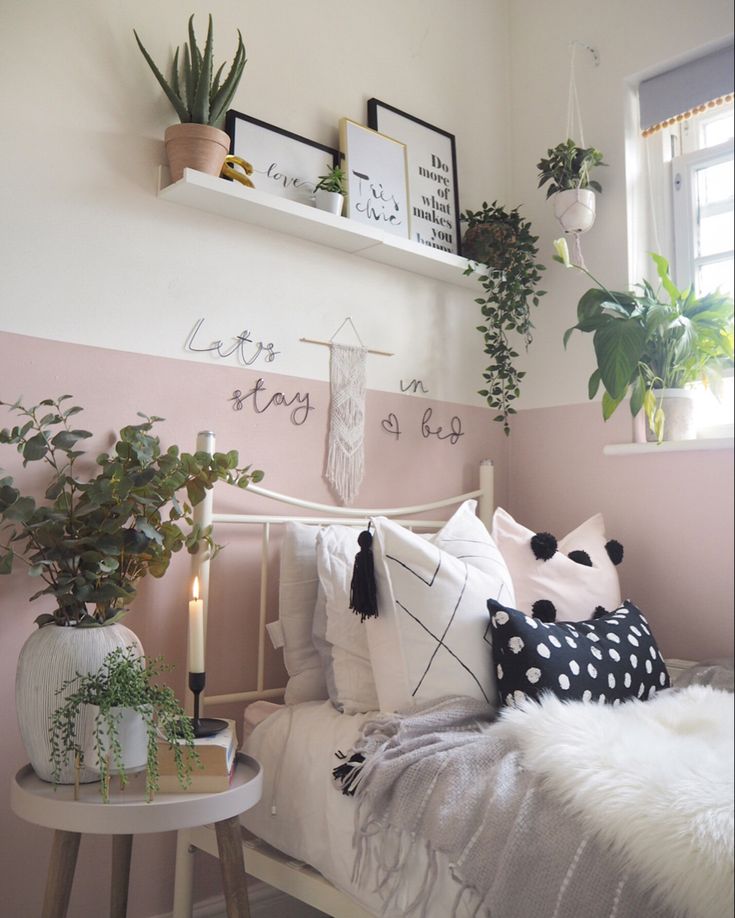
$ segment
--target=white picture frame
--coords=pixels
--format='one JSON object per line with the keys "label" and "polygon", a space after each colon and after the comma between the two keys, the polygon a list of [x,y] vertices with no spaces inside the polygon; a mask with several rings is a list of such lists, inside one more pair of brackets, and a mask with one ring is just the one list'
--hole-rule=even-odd
{"label": "white picture frame", "polygon": [[455,136],[377,99],[367,100],[368,126],[405,144],[407,153],[411,239],[421,244],[454,254],[461,254],[461,235]]}
{"label": "white picture frame", "polygon": [[406,239],[410,238],[410,222],[406,150],[405,144],[343,117],[339,125],[341,151],[344,157],[344,167],[347,178],[347,216],[357,222]]}
{"label": "white picture frame", "polygon": [[330,168],[339,164],[339,151],[234,110],[228,110],[226,118],[226,131],[230,137],[230,153],[242,157],[254,167],[250,177],[256,189],[309,206],[313,205],[313,196],[318,179]]}

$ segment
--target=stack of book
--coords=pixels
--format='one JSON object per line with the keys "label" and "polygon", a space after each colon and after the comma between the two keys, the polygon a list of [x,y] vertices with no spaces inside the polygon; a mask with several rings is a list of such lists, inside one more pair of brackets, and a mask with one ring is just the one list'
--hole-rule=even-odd
{"label": "stack of book", "polygon": [[[234,770],[237,750],[237,738],[234,720],[228,720],[226,729],[213,736],[195,739],[195,746],[202,767],[199,767],[194,759],[192,766],[191,782],[188,787],[183,787],[179,781],[174,751],[166,742],[158,742],[159,786],[159,793],[201,793],[222,791],[229,788]],[[190,752],[185,749],[184,756],[191,756]]]}

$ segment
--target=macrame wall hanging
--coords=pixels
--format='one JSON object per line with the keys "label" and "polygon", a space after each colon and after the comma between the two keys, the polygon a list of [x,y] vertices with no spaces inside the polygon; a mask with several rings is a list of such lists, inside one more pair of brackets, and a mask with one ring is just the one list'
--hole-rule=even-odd
{"label": "macrame wall hanging", "polygon": [[[580,239],[581,234],[591,229],[595,221],[596,207],[595,193],[591,188],[578,187],[557,192],[553,199],[555,216],[566,234],[572,237],[572,261],[584,268]],[[575,119],[579,140],[578,147],[585,149],[585,143],[581,112],[577,89],[575,66],[576,48],[581,47],[591,53],[595,66],[599,66],[599,55],[596,49],[575,40],[570,43],[570,66],[568,96],[566,138],[575,137]]]}
{"label": "macrame wall hanging", "polygon": [[[330,404],[328,446],[325,477],[343,504],[351,503],[359,490],[364,474],[364,445],[366,370],[367,354],[393,356],[388,352],[369,349],[365,347],[351,318],[347,317],[328,341],[305,338],[299,339],[304,342],[328,346],[330,350]],[[339,343],[334,340],[347,323],[351,326],[360,344],[356,346]]]}

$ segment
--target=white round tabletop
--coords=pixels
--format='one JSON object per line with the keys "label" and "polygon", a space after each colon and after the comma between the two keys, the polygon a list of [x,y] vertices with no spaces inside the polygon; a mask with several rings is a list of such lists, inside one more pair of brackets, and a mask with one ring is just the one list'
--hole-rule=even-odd
{"label": "white round tabletop", "polygon": [[14,776],[11,788],[11,807],[15,814],[26,821],[45,827],[72,832],[99,834],[133,834],[159,832],[189,828],[222,821],[246,811],[261,799],[263,779],[261,765],[253,758],[239,752],[231,785],[226,791],[207,793],[157,794],[150,803],[145,801],[145,773],[130,775],[125,791],[121,791],[115,777],[111,782],[109,803],[102,802],[99,782],[79,785],[79,800],[74,801],[74,786],[68,785],[55,786],[38,778],[28,764]]}

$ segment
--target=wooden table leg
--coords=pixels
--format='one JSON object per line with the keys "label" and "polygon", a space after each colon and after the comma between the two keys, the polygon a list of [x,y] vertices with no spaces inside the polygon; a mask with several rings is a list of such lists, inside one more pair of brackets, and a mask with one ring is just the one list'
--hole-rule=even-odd
{"label": "wooden table leg", "polygon": [[42,911],[42,918],[65,918],[68,908],[80,841],[82,833],[55,830]]}
{"label": "wooden table leg", "polygon": [[249,904],[242,848],[242,838],[239,818],[235,816],[216,823],[215,828],[228,918],[250,918]]}
{"label": "wooden table leg", "polygon": [[127,911],[130,867],[132,850],[133,835],[114,835],[112,842],[112,871],[110,901],[110,918],[125,918]]}

